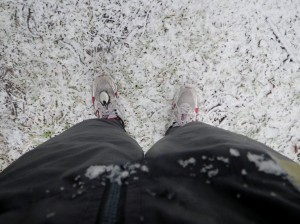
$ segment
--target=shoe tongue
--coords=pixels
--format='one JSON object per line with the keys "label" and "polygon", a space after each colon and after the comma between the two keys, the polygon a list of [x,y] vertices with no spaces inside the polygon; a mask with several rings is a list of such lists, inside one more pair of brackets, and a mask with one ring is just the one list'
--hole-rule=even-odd
{"label": "shoe tongue", "polygon": [[110,98],[107,92],[106,91],[102,91],[100,94],[99,99],[101,104],[104,106],[109,104]]}
{"label": "shoe tongue", "polygon": [[180,105],[180,107],[181,113],[186,115],[187,114],[188,114],[191,109],[191,107],[188,103],[184,103]]}

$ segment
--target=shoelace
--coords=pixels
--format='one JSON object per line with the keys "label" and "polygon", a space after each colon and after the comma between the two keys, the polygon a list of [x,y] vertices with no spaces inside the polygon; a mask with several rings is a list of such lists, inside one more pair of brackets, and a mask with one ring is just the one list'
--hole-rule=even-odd
{"label": "shoelace", "polygon": [[184,103],[177,107],[178,112],[178,116],[177,121],[179,126],[181,126],[183,125],[190,121],[195,119],[195,115],[191,106],[188,103]]}
{"label": "shoelace", "polygon": [[108,109],[104,111],[103,110],[102,116],[103,118],[108,119],[114,118],[118,117],[118,114],[116,109],[110,108],[112,109]]}

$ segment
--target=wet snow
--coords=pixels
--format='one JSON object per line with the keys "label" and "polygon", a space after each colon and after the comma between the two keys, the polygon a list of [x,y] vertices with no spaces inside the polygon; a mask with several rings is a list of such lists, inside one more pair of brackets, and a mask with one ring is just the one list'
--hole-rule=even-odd
{"label": "wet snow", "polygon": [[188,166],[189,165],[195,165],[196,163],[196,159],[192,157],[186,160],[179,160],[178,163],[184,168]]}
{"label": "wet snow", "polygon": [[236,149],[230,148],[229,151],[231,156],[238,157],[240,156],[240,154],[238,150]]}
{"label": "wet snow", "polygon": [[[97,178],[102,175],[112,183],[116,183],[120,185],[124,182],[124,180],[132,175],[133,175],[139,171],[145,172],[149,172],[149,168],[145,165],[136,164],[133,164],[129,165],[124,168],[118,165],[96,165],[88,167],[85,173],[85,176],[91,180]],[[133,178],[134,180],[138,180],[138,178],[134,177]]]}
{"label": "wet snow", "polygon": [[265,172],[265,173],[277,175],[281,175],[285,173],[281,168],[280,166],[276,164],[273,160],[269,159],[265,159],[263,155],[259,155],[248,152],[247,155],[248,160],[251,162],[255,163],[255,164],[259,171]]}

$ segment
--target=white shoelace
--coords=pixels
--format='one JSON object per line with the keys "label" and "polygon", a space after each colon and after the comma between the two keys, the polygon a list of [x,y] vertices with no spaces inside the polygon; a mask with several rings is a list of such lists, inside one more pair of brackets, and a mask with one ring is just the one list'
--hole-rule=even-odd
{"label": "white shoelace", "polygon": [[177,122],[178,124],[176,125],[176,122],[174,126],[181,126],[185,125],[185,124],[194,120],[195,120],[195,115],[191,106],[187,103],[184,103],[179,106],[179,108],[177,105],[177,113],[178,111],[177,118]]}

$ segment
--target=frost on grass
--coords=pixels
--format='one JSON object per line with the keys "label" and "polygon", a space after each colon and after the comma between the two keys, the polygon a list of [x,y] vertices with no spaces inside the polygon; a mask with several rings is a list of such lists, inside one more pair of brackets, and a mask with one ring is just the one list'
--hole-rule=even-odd
{"label": "frost on grass", "polygon": [[189,165],[195,165],[196,163],[196,159],[192,157],[186,160],[178,160],[178,163],[184,168],[188,166]]}
{"label": "frost on grass", "polygon": [[236,149],[230,148],[229,151],[231,156],[238,157],[240,156],[240,152]]}
{"label": "frost on grass", "polygon": [[281,175],[285,173],[281,168],[280,166],[276,164],[273,160],[269,159],[265,159],[263,155],[259,155],[248,152],[247,155],[248,160],[251,162],[255,163],[255,164],[259,171],[265,172],[265,173],[277,175]]}
{"label": "frost on grass", "polygon": [[297,154],[292,149],[300,145],[299,136],[300,129],[299,110],[300,89],[299,64],[300,41],[298,17],[300,13],[299,1],[213,0],[168,0],[160,1],[138,0],[120,0],[80,1],[66,0],[60,1],[38,0],[15,0],[6,2],[0,6],[1,35],[0,62],[0,169],[2,170],[23,154],[55,135],[60,133],[80,121],[94,117],[91,98],[91,84],[95,76],[104,73],[114,75],[125,110],[126,129],[146,151],[158,140],[163,137],[167,128],[171,123],[171,103],[175,92],[181,85],[190,84],[197,85],[200,102],[200,121],[245,135],[266,144],[281,153],[297,161]]}

